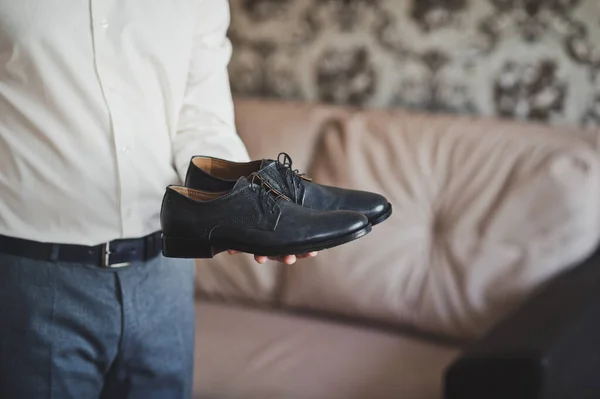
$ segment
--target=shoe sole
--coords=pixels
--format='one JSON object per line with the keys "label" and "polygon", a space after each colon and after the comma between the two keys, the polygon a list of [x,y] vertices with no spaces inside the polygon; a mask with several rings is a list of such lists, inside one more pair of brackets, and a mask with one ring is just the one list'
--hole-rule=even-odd
{"label": "shoe sole", "polygon": [[277,256],[301,254],[328,249],[356,240],[368,234],[372,228],[370,224],[365,227],[351,233],[328,240],[308,245],[303,245],[283,247],[262,247],[244,244],[233,241],[219,241],[215,240],[205,241],[199,241],[182,238],[177,238],[163,237],[163,247],[162,252],[163,256],[171,258],[185,258],[202,259],[211,258],[218,254],[227,250],[233,250],[253,254],[260,256]]}
{"label": "shoe sole", "polygon": [[371,226],[374,226],[381,223],[386,220],[391,216],[393,209],[392,210],[392,206],[389,202],[388,205],[384,211],[378,215],[374,216],[369,222],[370,222]]}

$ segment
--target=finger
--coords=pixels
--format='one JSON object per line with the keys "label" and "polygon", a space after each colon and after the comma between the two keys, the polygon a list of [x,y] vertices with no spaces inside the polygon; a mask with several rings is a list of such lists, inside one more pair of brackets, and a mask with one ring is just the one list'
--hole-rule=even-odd
{"label": "finger", "polygon": [[240,252],[236,250],[227,250],[227,251],[230,255],[239,254]]}
{"label": "finger", "polygon": [[287,255],[283,256],[275,256],[269,257],[269,259],[283,263],[290,265],[295,263],[296,261],[296,256],[294,255]]}
{"label": "finger", "polygon": [[286,265],[291,265],[295,263],[297,259],[295,255],[288,255],[283,257],[283,263],[288,264]]}
{"label": "finger", "polygon": [[311,253],[306,253],[297,255],[295,256],[299,259],[306,259],[313,258],[317,256],[318,252],[309,252]]}
{"label": "finger", "polygon": [[265,256],[263,256],[255,255],[254,257],[256,262],[260,264],[263,264],[267,262],[268,260],[269,259]]}

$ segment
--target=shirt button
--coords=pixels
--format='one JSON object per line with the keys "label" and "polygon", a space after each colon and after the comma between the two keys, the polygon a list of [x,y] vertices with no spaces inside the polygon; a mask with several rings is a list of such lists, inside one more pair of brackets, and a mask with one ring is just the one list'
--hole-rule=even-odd
{"label": "shirt button", "polygon": [[100,24],[102,28],[107,29],[109,25],[107,20],[105,19],[101,21]]}
{"label": "shirt button", "polygon": [[122,153],[127,154],[129,154],[131,152],[131,148],[128,146],[123,146],[121,149]]}

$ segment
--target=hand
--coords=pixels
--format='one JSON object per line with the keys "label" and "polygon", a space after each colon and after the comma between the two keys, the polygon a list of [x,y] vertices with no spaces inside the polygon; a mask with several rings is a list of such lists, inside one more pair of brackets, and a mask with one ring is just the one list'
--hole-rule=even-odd
{"label": "hand", "polygon": [[[268,259],[269,259],[281,262],[285,264],[290,265],[294,264],[298,259],[308,258],[312,258],[317,256],[318,252],[310,252],[310,253],[295,255],[290,255],[274,257],[270,257],[254,255],[254,257],[257,263],[262,264],[266,263]],[[231,250],[226,251],[231,255],[240,253],[239,251]]]}

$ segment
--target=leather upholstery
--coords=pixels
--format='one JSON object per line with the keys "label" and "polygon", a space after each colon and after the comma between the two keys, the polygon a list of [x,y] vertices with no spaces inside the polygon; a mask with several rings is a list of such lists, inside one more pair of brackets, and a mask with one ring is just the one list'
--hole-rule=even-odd
{"label": "leather upholstery", "polygon": [[[227,292],[237,298],[274,300],[279,291],[284,305],[389,322],[456,337],[474,338],[479,336],[548,279],[589,254],[598,240],[600,228],[600,170],[597,154],[571,131],[569,136],[554,128],[493,120],[431,115],[396,111],[367,111],[321,106],[247,100],[237,100],[238,129],[253,158],[267,157],[281,150],[288,150],[300,168],[320,183],[383,193],[396,208],[392,218],[360,241],[321,253],[317,258],[286,269],[284,277],[279,274],[281,266],[252,269],[254,281],[276,281],[280,275],[282,286],[275,284],[264,287],[268,292]],[[227,291],[237,279],[235,266],[229,265],[210,277],[210,281],[220,280]],[[221,296],[214,285],[212,290],[201,294]],[[227,263],[238,260],[225,257],[215,262]]]}
{"label": "leather upholstery", "polygon": [[[289,266],[273,263],[258,266],[248,255],[222,256],[199,262],[197,277],[198,299],[196,369],[196,397],[259,398],[441,399],[441,374],[460,349],[440,347],[426,335],[408,335],[404,328],[467,340],[476,339],[553,276],[589,255],[600,237],[600,172],[598,131],[567,129],[501,121],[392,111],[370,111],[309,104],[241,99],[236,100],[237,127],[253,159],[269,157],[281,151],[289,151],[296,167],[320,183],[383,193],[395,207],[392,217],[361,240],[320,253],[317,258]],[[325,318],[274,314],[260,307],[316,311]],[[372,320],[392,327],[386,331],[372,327]],[[232,303],[230,307],[208,303],[208,298]],[[339,315],[355,320],[351,326],[338,321]],[[239,303],[258,305],[254,311]]]}
{"label": "leather upholstery", "polygon": [[283,299],[286,305],[379,320],[449,336],[472,339],[480,336],[522,302],[528,295],[553,276],[586,257],[597,244],[600,230],[600,170],[597,154],[582,143],[541,127],[491,121],[393,112],[357,112],[324,132],[310,173],[317,182],[381,191],[396,207],[396,213],[383,228],[356,245],[328,252],[307,267],[287,269]]}
{"label": "leather upholstery", "polygon": [[198,305],[196,311],[195,385],[194,398],[253,399],[432,399],[441,397],[443,371],[458,355],[459,349],[437,343],[427,342],[409,335],[399,335],[373,329],[363,329],[347,325],[281,313],[203,302]]}

